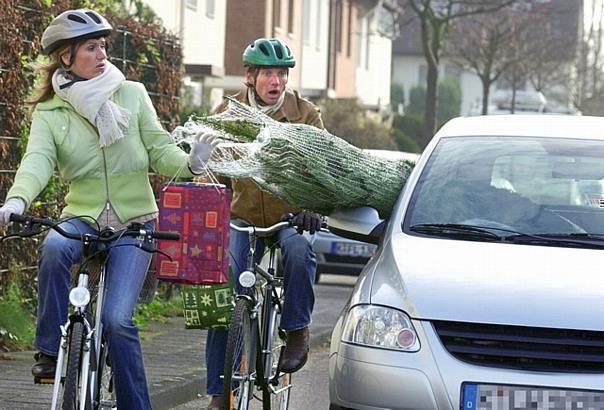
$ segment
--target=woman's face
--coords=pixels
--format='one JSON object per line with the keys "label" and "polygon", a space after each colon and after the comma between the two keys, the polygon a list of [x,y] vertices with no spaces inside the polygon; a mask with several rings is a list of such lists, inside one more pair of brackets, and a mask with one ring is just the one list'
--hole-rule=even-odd
{"label": "woman's face", "polygon": [[[107,57],[106,50],[106,41],[104,37],[94,39],[89,39],[79,46],[75,52],[75,56],[72,61],[72,64],[69,68],[72,73],[85,79],[91,79],[103,73],[106,67],[106,61]],[[68,52],[61,55],[63,63],[67,66],[69,65],[71,57],[71,52]]]}
{"label": "woman's face", "polygon": [[267,105],[271,105],[276,103],[284,92],[288,79],[288,68],[259,68],[255,79],[252,71],[246,74],[248,84],[254,84],[257,96]]}

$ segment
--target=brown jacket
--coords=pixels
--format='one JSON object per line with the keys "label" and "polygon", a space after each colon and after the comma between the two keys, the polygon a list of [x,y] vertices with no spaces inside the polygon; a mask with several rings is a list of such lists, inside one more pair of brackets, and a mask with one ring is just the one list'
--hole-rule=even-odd
{"label": "brown jacket", "polygon": [[[242,219],[251,224],[261,227],[265,227],[278,222],[281,216],[289,212],[297,213],[300,209],[283,201],[269,193],[262,191],[250,178],[232,179],[233,198],[231,205],[231,217]],[[281,122],[301,123],[312,125],[318,128],[324,128],[319,109],[311,102],[301,97],[297,91],[288,88],[285,92],[285,97],[282,107],[270,117]],[[243,90],[232,97],[248,105],[247,96],[247,90]],[[216,114],[226,109],[228,102],[225,101],[215,109]]]}

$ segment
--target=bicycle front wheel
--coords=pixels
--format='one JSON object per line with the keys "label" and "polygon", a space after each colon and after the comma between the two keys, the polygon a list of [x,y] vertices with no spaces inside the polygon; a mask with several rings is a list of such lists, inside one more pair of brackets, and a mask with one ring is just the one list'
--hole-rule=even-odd
{"label": "bicycle front wheel", "polygon": [[80,398],[80,382],[81,376],[80,371],[85,338],[84,325],[82,322],[74,322],[71,327],[69,349],[67,359],[67,365],[64,382],[62,408],[64,410],[74,410],[80,408],[79,402]]}
{"label": "bicycle front wheel", "polygon": [[252,306],[250,301],[242,298],[237,301],[231,317],[231,322],[229,327],[225,358],[224,381],[223,394],[224,402],[229,404],[229,409],[243,410],[248,409],[249,403],[253,396],[253,389],[256,372],[255,366],[256,360],[256,337],[255,320],[251,318],[251,312]]}

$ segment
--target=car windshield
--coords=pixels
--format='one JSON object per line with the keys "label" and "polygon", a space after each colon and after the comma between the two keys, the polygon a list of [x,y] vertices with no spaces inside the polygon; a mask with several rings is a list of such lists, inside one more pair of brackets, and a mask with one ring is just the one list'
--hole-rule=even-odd
{"label": "car windshield", "polygon": [[498,237],[534,240],[534,235],[562,240],[577,239],[602,242],[604,231],[604,140],[594,140],[533,137],[486,137],[448,137],[441,140],[426,164],[415,187],[404,223],[405,231],[437,236],[458,237],[466,235],[461,239],[492,241]]}

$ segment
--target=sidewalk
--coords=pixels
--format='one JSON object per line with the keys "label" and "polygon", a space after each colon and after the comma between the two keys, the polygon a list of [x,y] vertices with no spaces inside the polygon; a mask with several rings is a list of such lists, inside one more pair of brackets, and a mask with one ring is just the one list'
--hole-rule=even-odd
{"label": "sidewalk", "polygon": [[[153,323],[141,333],[141,337],[148,382],[154,410],[169,409],[182,403],[195,399],[197,395],[205,393],[205,378],[206,374],[204,360],[206,331],[185,329],[182,317],[168,319],[168,323]],[[31,409],[49,409],[52,395],[52,385],[34,385],[30,370],[33,363],[33,352],[18,352],[6,354],[12,360],[0,360],[0,410]],[[350,293],[350,287],[319,285],[315,287],[316,300],[311,329],[311,344],[316,345],[325,341],[329,336],[336,319]]]}

